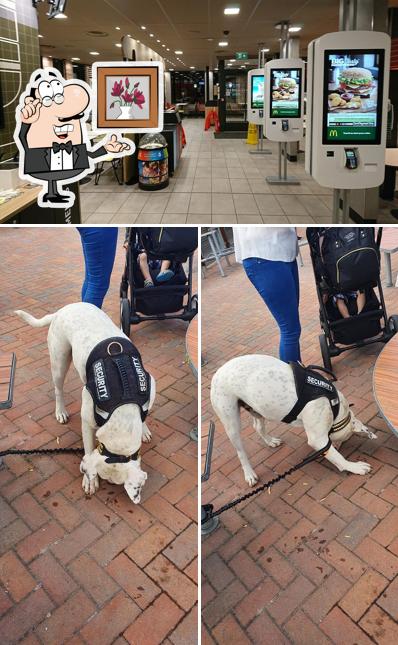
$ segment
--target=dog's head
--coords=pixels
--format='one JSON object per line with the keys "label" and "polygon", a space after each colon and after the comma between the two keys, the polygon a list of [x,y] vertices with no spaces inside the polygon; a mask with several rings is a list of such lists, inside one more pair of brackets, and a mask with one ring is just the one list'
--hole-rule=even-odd
{"label": "dog's head", "polygon": [[[143,425],[139,408],[136,404],[127,404],[118,407],[104,424],[97,431],[96,435],[99,442],[104,445],[109,452],[127,457],[138,453],[142,445]],[[131,500],[137,505],[140,501],[142,488],[147,478],[147,474],[141,468],[141,460],[140,456],[126,463],[122,462],[109,463],[109,457],[105,454],[101,454],[97,447],[91,454],[83,459],[82,463],[86,468],[85,472],[90,476],[92,470],[101,478],[113,484],[123,485]]]}
{"label": "dog's head", "polygon": [[147,478],[147,473],[141,470],[140,457],[136,460],[125,463],[107,463],[107,457],[100,452],[97,447],[90,455],[85,455],[82,460],[80,467],[81,472],[84,473],[92,480],[96,475],[112,484],[123,485],[130,499],[136,504],[140,503],[141,499],[141,491]]}
{"label": "dog's head", "polygon": [[371,431],[358,419],[354,415],[346,399],[342,393],[338,392],[340,400],[340,409],[338,417],[334,423],[338,427],[341,422],[347,421],[346,425],[343,428],[333,432],[332,436],[333,440],[344,442],[350,438],[354,434],[360,434],[365,436],[370,439],[376,439],[378,436]]}

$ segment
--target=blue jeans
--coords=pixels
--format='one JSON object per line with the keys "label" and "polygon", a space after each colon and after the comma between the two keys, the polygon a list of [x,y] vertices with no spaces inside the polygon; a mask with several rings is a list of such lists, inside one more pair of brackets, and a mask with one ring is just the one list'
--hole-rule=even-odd
{"label": "blue jeans", "polygon": [[300,360],[300,347],[299,342],[301,331],[299,316],[299,284],[298,269],[296,259],[292,262],[273,261],[257,258],[248,258],[243,261],[244,268],[248,277],[264,301],[278,325],[280,330],[280,340],[279,355],[280,359],[286,362]]}
{"label": "blue jeans", "polygon": [[112,227],[78,227],[81,238],[85,263],[85,278],[82,289],[81,301],[93,304],[100,308],[102,307],[103,301],[108,290],[115,257],[118,232],[118,228]]}

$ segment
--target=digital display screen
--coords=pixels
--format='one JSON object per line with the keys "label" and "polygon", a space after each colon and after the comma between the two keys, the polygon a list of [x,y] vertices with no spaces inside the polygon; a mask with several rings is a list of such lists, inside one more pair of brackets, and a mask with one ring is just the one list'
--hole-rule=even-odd
{"label": "digital display screen", "polygon": [[252,75],[251,80],[251,109],[257,109],[264,110],[264,75]]}
{"label": "digital display screen", "polygon": [[271,107],[270,114],[271,118],[301,118],[301,111],[302,71],[300,68],[296,69],[279,69],[275,68],[271,70]]}
{"label": "digital display screen", "polygon": [[324,98],[323,144],[380,144],[381,134],[384,57],[384,50],[327,50],[325,54],[324,83]]}

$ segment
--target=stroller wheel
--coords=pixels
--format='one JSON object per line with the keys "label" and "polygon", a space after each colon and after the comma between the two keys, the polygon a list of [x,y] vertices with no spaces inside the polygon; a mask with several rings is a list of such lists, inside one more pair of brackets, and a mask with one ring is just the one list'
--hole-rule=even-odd
{"label": "stroller wheel", "polygon": [[121,318],[120,326],[123,332],[130,338],[130,304],[128,298],[121,298],[121,311],[120,320]]}
{"label": "stroller wheel", "polygon": [[332,365],[329,353],[329,350],[326,337],[324,334],[320,334],[319,337],[319,342],[322,356],[323,362],[325,368],[331,371],[332,369]]}
{"label": "stroller wheel", "polygon": [[388,320],[388,324],[390,331],[394,334],[398,332],[398,315],[392,315]]}

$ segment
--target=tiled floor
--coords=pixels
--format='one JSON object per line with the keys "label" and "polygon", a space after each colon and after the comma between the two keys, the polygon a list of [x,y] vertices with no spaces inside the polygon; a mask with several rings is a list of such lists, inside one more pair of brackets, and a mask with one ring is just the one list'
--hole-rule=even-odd
{"label": "tiled floor", "polygon": [[[398,641],[397,575],[398,571],[398,440],[378,415],[372,392],[372,372],[381,344],[375,345],[347,352],[332,362],[338,377],[337,385],[354,405],[355,414],[378,433],[375,441],[353,437],[340,448],[345,457],[370,462],[374,470],[365,477],[339,472],[325,460],[307,466],[266,491],[221,515],[219,528],[202,541],[203,583],[202,587],[203,645],[251,644],[294,645],[391,644]],[[226,269],[227,277],[222,278],[214,266],[202,282],[202,354],[207,363],[202,370],[203,429],[207,432],[210,418],[216,420],[209,401],[210,379],[218,367],[233,356],[249,353],[277,353],[279,335],[275,323],[241,268],[232,262]],[[267,424],[273,435],[282,436],[284,444],[278,449],[267,448],[255,434],[247,413],[243,412],[243,441],[262,483],[285,471],[309,453],[303,430],[276,423]],[[202,491],[202,503],[213,502],[215,509],[248,491],[237,455],[220,424],[216,422],[212,472]],[[302,341],[303,362],[319,364],[321,360],[318,339],[320,331],[318,308],[308,247],[303,247],[304,267],[300,268]],[[384,288],[388,313],[398,313],[398,288]],[[398,272],[398,257],[393,255],[394,283]]]}
{"label": "tiled floor", "polygon": [[[181,321],[157,321],[133,327],[133,337],[142,354],[145,366],[156,377],[157,397],[147,423],[152,432],[152,442],[143,446],[142,464],[148,475],[140,506],[132,504],[122,488],[102,481],[99,492],[90,499],[84,497],[79,470],[80,458],[71,455],[23,457],[6,457],[0,476],[0,639],[3,644],[23,643],[56,645],[75,644],[194,645],[197,641],[197,447],[188,434],[197,421],[197,383],[185,358],[185,336],[187,325]],[[54,419],[54,397],[46,342],[47,330],[30,328],[13,314],[14,309],[23,308],[39,316],[80,299],[83,265],[79,235],[75,229],[33,228],[5,228],[0,231],[0,255],[7,258],[0,279],[0,351],[16,351],[17,361],[14,404],[10,410],[0,412],[0,450],[15,447],[33,448],[81,445],[80,418],[81,384],[73,367],[66,379],[66,401],[72,418],[62,427]],[[124,262],[121,239],[110,286],[104,309],[116,323],[119,319],[119,284]]]}
{"label": "tiled floor", "polygon": [[[81,187],[81,205],[83,221],[90,223],[192,223],[196,224],[251,223],[277,224],[282,223],[327,223],[331,222],[332,191],[317,184],[305,172],[303,154],[297,163],[289,164],[288,173],[300,179],[300,185],[282,186],[270,186],[265,180],[266,175],[277,175],[277,144],[266,141],[266,147],[272,149],[273,154],[264,156],[250,155],[245,139],[214,139],[213,130],[204,133],[204,121],[200,119],[184,119],[187,142],[179,167],[168,188],[159,192],[149,193],[139,190],[138,186],[118,186],[110,172],[104,175],[96,187],[93,181]],[[382,210],[384,222],[397,223],[389,215],[389,207]]]}

